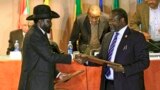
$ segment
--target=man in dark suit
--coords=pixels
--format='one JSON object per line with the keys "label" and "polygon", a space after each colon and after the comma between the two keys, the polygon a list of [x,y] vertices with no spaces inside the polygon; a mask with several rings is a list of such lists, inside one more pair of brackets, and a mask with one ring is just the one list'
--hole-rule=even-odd
{"label": "man in dark suit", "polygon": [[[99,54],[97,56],[98,58],[112,62],[114,62],[119,64],[121,65],[116,67],[116,66],[108,64],[108,66],[104,66],[102,67],[101,82],[101,89],[99,90],[145,90],[144,83],[144,71],[149,65],[149,54],[147,46],[147,43],[143,34],[137,31],[133,30],[132,30],[127,26],[128,22],[128,17],[126,11],[123,11],[125,10],[118,8],[120,9],[116,9],[112,10],[109,20],[109,24],[112,32],[107,33],[102,41],[101,49]],[[85,55],[81,55],[80,57],[79,55],[79,62],[86,61],[81,59],[81,58],[86,56]],[[89,62],[88,62],[88,65],[94,64]],[[114,48],[113,46],[114,44]]]}
{"label": "man in dark suit", "polygon": [[160,0],[147,0],[141,4],[138,4],[136,8],[136,11],[133,17],[132,19],[131,17],[130,23],[130,27],[134,29],[135,30],[137,30],[144,34],[144,37],[145,35],[147,41],[148,41],[149,46],[149,50],[155,52],[160,52],[160,17],[159,19],[160,15]]}
{"label": "man in dark suit", "polygon": [[83,14],[77,17],[74,23],[71,36],[70,38],[70,42],[71,40],[73,45],[73,50],[75,51],[79,50],[82,53],[86,53],[86,54],[89,52],[85,52],[87,48],[88,49],[98,49],[100,47],[101,41],[105,33],[109,32],[109,27],[107,17],[104,13],[101,13],[100,8],[98,6],[94,5],[93,5],[89,7],[87,14]]}
{"label": "man in dark suit", "polygon": [[[10,34],[9,40],[8,43],[9,41],[9,46],[8,46],[6,54],[9,55],[10,53],[10,51],[14,51],[14,45],[16,41],[17,40],[18,40],[19,46],[22,47],[23,39],[24,38],[22,29],[18,29],[18,30],[11,31]],[[21,48],[20,49],[21,51]]]}
{"label": "man in dark suit", "polygon": [[10,53],[10,51],[14,51],[14,45],[16,41],[17,40],[18,40],[19,46],[20,52],[22,48],[22,46],[23,40],[26,32],[28,31],[29,27],[28,28],[29,24],[29,23],[26,19],[26,15],[21,15],[20,20],[21,23],[20,28],[22,29],[15,30],[10,32],[9,41],[8,39],[9,45],[10,46],[8,46],[6,54],[9,55]]}
{"label": "man in dark suit", "polygon": [[38,6],[34,7],[33,14],[28,17],[27,16],[27,20],[34,20],[34,24],[30,29],[25,36],[23,44],[22,59],[22,66],[21,73],[18,90],[54,90],[54,82],[53,84],[55,77],[55,64],[58,63],[63,63],[70,64],[72,59],[71,56],[72,55],[59,54],[54,52],[50,46],[50,45],[49,41],[47,37],[47,33],[49,33],[51,29],[52,24],[51,19],[54,18],[58,18],[59,16],[56,12],[52,11],[51,10],[49,6],[45,5],[36,5]]}

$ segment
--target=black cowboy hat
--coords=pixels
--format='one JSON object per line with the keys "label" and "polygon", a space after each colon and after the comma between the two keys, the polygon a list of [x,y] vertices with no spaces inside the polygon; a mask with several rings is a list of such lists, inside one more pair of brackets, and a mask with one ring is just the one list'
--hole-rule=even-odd
{"label": "black cowboy hat", "polygon": [[53,11],[51,11],[50,7],[47,5],[41,4],[43,5],[37,5],[35,8],[34,6],[33,15],[28,16],[26,19],[28,20],[32,20],[45,19],[58,18],[60,17],[59,14]]}

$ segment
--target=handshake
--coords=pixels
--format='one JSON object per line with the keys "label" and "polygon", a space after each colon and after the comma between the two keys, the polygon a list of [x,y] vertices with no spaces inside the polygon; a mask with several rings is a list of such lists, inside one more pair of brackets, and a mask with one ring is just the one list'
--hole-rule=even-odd
{"label": "handshake", "polygon": [[88,55],[82,54],[76,54],[74,57],[74,61],[80,64],[84,64],[87,60],[88,59]]}
{"label": "handshake", "polygon": [[117,72],[121,72],[124,73],[124,66],[123,68],[122,64],[116,63],[101,59],[91,56],[83,54],[76,54],[74,58],[74,61],[80,64],[83,64],[88,61],[94,63],[104,66],[107,66],[111,68],[115,71]]}

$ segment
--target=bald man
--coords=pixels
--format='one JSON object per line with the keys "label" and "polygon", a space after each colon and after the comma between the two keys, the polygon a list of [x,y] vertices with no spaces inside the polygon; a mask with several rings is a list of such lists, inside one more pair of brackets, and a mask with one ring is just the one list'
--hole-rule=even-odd
{"label": "bald man", "polygon": [[20,47],[20,51],[21,51],[23,40],[24,37],[26,32],[28,31],[29,26],[31,22],[28,22],[26,19],[27,16],[25,15],[21,15],[20,20],[21,25],[20,23],[20,29],[14,30],[10,32],[10,36],[8,42],[9,42],[9,46],[8,46],[6,54],[9,55],[10,53],[10,51],[14,51],[14,44],[17,39]]}
{"label": "bald man", "polygon": [[109,32],[109,26],[108,22],[107,15],[106,15],[103,13],[101,13],[100,8],[98,6],[94,5],[90,6],[87,13],[85,14],[83,14],[77,17],[74,23],[70,39],[70,41],[72,41],[73,46],[73,50],[76,51],[80,51],[80,53],[91,54],[91,51],[96,50],[98,50],[100,47],[101,41],[105,33]]}

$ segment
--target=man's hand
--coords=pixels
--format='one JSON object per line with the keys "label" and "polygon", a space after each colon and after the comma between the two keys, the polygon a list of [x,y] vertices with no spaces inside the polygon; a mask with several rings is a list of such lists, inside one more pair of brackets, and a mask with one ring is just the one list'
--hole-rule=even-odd
{"label": "man's hand", "polygon": [[147,41],[152,38],[151,37],[149,34],[150,33],[142,32],[145,37],[145,38]]}
{"label": "man's hand", "polygon": [[107,66],[112,68],[115,72],[120,72],[124,73],[124,67],[122,65],[118,66],[113,65],[109,64]]}
{"label": "man's hand", "polygon": [[74,59],[77,63],[82,64],[83,64],[87,61],[86,60],[87,55],[83,54],[76,54]]}
{"label": "man's hand", "polygon": [[66,82],[71,79],[70,76],[71,78],[71,74],[64,73],[60,72],[56,77],[56,80],[55,78],[54,83],[59,83]]}
{"label": "man's hand", "polygon": [[71,74],[64,73],[60,73],[59,77],[57,77],[61,80],[66,82],[66,79],[68,82],[68,78],[69,78]]}

